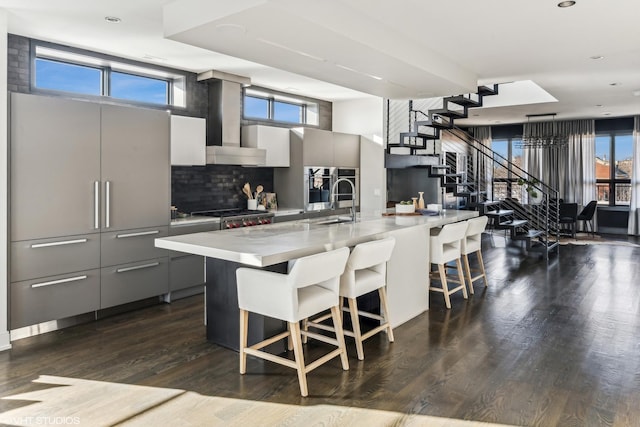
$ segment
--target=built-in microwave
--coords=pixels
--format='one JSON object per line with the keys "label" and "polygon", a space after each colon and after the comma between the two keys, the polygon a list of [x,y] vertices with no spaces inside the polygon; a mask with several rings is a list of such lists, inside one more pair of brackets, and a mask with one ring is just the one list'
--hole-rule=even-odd
{"label": "built-in microwave", "polygon": [[347,182],[339,178],[343,178],[351,181],[355,189],[356,206],[359,206],[359,170],[356,168],[343,168],[316,166],[305,166],[304,171],[304,201],[305,211],[313,211],[331,209],[333,200],[331,198],[333,185],[337,182],[335,190],[335,207],[352,207],[352,192],[351,185]]}

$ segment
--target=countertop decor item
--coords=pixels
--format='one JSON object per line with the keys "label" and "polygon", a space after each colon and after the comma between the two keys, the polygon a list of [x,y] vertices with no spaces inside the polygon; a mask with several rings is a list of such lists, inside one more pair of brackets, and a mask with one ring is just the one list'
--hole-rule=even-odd
{"label": "countertop decor item", "polygon": [[417,208],[420,209],[424,209],[425,207],[425,202],[423,197],[424,193],[425,192],[418,192],[419,196],[418,204]]}
{"label": "countertop decor item", "polygon": [[400,203],[395,205],[395,210],[396,214],[401,214],[414,213],[415,209],[414,205],[410,202],[402,202]]}

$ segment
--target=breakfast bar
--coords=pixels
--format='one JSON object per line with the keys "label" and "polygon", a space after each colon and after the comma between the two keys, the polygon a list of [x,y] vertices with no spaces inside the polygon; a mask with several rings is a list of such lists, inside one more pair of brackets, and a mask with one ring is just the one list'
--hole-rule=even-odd
{"label": "breakfast bar", "polygon": [[[436,216],[398,216],[364,217],[355,222],[340,222],[332,223],[325,218],[321,220],[303,220],[227,230],[206,232],[159,238],[154,241],[157,247],[206,257],[206,283],[205,287],[207,335],[208,340],[233,349],[238,349],[238,311],[235,281],[235,269],[241,266],[248,266],[286,273],[287,262],[305,256],[341,247],[351,247],[364,242],[391,236],[396,238],[396,245],[387,269],[387,291],[391,325],[395,327],[415,317],[428,309],[428,281],[429,237],[431,228],[469,219],[478,215],[476,211],[447,210]],[[283,327],[280,323],[270,323],[269,319],[257,320],[251,323],[264,322],[256,331],[250,331],[250,339],[257,339]]]}

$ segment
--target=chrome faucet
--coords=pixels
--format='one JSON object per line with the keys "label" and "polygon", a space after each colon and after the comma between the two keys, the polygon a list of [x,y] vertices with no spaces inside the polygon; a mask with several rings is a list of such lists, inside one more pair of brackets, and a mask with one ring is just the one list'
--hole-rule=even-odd
{"label": "chrome faucet", "polygon": [[337,200],[337,196],[341,194],[335,192],[337,188],[337,185],[341,182],[348,182],[351,187],[351,197],[352,203],[351,212],[352,222],[356,223],[356,194],[355,187],[351,179],[343,178],[339,178],[334,182],[332,186],[330,195],[331,205],[332,209],[335,209],[335,203]]}

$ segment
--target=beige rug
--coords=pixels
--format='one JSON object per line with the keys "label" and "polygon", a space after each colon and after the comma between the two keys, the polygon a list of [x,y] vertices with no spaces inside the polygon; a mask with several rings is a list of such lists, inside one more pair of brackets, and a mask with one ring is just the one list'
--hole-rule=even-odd
{"label": "beige rug", "polygon": [[159,388],[50,376],[41,376],[33,382],[54,385],[54,387],[2,398],[35,402],[0,414],[1,425],[24,426],[43,425],[108,426],[276,426],[401,426],[443,426],[457,427],[500,426],[495,424],[427,416],[331,405],[319,405],[301,406],[262,402],[202,395],[184,390]]}
{"label": "beige rug", "polygon": [[[560,237],[559,243],[562,245],[612,245],[632,247],[640,247],[640,245],[630,242],[623,240],[616,240],[608,238],[603,237],[598,235],[592,236],[591,234],[583,233],[577,233],[576,238],[568,237]],[[551,236],[549,240],[555,241],[555,236]]]}

